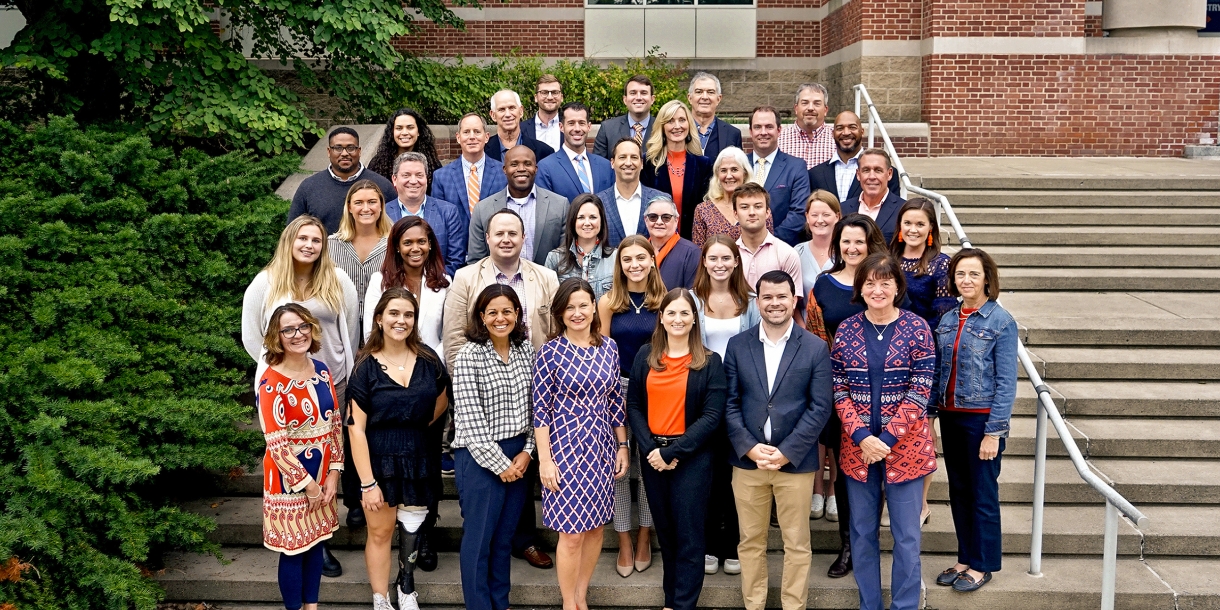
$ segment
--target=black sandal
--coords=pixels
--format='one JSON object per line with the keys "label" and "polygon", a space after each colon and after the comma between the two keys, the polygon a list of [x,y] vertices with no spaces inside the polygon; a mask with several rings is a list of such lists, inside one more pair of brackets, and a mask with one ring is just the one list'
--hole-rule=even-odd
{"label": "black sandal", "polygon": [[936,584],[940,586],[953,586],[954,582],[965,572],[959,572],[953,567],[952,567],[942,572],[936,579]]}

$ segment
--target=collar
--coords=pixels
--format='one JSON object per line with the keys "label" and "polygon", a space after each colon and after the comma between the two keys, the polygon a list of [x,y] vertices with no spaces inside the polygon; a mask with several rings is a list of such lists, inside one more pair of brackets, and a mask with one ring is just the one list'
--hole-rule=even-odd
{"label": "collar", "polygon": [[614,187],[614,193],[617,200],[629,201],[636,200],[640,200],[642,203],[642,182],[638,182],[632,195],[628,197],[623,197],[619,191],[617,181]]}
{"label": "collar", "polygon": [[824,121],[822,124],[814,129],[812,133],[807,134],[797,125],[797,130],[806,135],[809,139],[814,140],[818,139],[822,135],[827,128],[828,130],[828,126]]}
{"label": "collar", "polygon": [[[768,231],[764,239],[756,250],[751,251],[752,254],[762,250],[763,247],[768,245],[777,243],[779,240],[776,236]],[[743,241],[743,237],[739,237],[736,242],[739,248],[750,251]]]}
{"label": "collar", "polygon": [[522,273],[523,269],[520,258],[518,258],[517,268],[511,273],[506,273],[497,266],[493,259],[489,256],[489,262],[496,277],[503,276],[510,280],[515,277],[520,277],[523,279]]}
{"label": "collar", "polygon": [[831,165],[840,164],[848,168],[852,162],[856,162],[858,165],[858,160],[864,150],[863,146],[853,157],[851,157],[848,161],[844,162],[838,152],[837,146],[835,152],[830,160]]}
{"label": "collar", "polygon": [[[587,162],[589,162],[590,151],[588,149],[587,144],[584,152],[578,153],[569,148],[565,139],[560,148],[567,154],[570,161],[574,163],[577,157],[584,156]],[[591,168],[591,162],[590,164],[590,170]]]}
{"label": "collar", "polygon": [[537,187],[535,183],[530,192],[526,197],[518,199],[512,196],[506,187],[505,192],[507,200],[511,201],[520,205],[527,205],[532,200],[537,201]]}
{"label": "collar", "polygon": [[[586,258],[601,259],[603,250],[602,245],[599,241],[591,250],[585,253]],[[577,245],[574,241],[569,247],[569,251],[577,255]]]}
{"label": "collar", "polygon": [[[650,113],[644,120],[638,121],[642,126],[646,131],[650,124],[652,119],[652,115]],[[636,122],[629,113],[625,115],[626,120],[628,129],[633,128]]]}
{"label": "collar", "polygon": [[[705,135],[711,132],[715,129],[716,123],[716,118],[714,114],[705,131],[696,119],[694,122],[696,123],[696,128],[699,133]],[[692,120],[693,118],[693,111],[692,113]]]}
{"label": "collar", "polygon": [[362,174],[365,168],[362,163],[358,163],[358,170],[347,179],[340,178],[334,173],[330,164],[327,165],[327,171],[334,180],[344,183],[352,182],[358,179]]}
{"label": "collar", "polygon": [[[991,300],[986,300],[983,305],[979,307],[976,313],[987,319],[998,305],[997,301]],[[959,300],[959,307],[964,307],[964,303]]]}
{"label": "collar", "polygon": [[401,198],[393,200],[398,204],[403,216],[414,215],[422,215],[428,201],[428,197],[426,195],[419,207],[419,211],[413,214],[409,212],[407,207]]}
{"label": "collar", "polygon": [[469,173],[471,167],[477,167],[481,173],[486,163],[487,154],[481,154],[479,160],[472,163],[467,160],[464,155],[459,154],[459,158],[462,164],[462,167],[465,173]]}
{"label": "collar", "polygon": [[759,327],[759,336],[760,340],[765,346],[778,347],[786,343],[790,338],[793,330],[794,324],[793,320],[789,320],[787,329],[779,341],[775,342],[771,342],[766,333],[765,328],[765,322],[760,322]]}
{"label": "collar", "polygon": [[866,203],[865,197],[862,191],[859,197],[859,202],[862,207],[872,210],[873,209],[879,209],[885,203],[888,198],[888,192],[882,197],[880,202],[875,206],[871,206]]}
{"label": "collar", "polygon": [[545,129],[553,128],[558,126],[558,114],[549,121],[545,123],[541,121],[540,116],[536,114],[534,118],[534,122],[537,127],[541,127]]}
{"label": "collar", "polygon": [[777,157],[779,152],[780,152],[778,147],[768,155],[760,157],[756,154],[754,155],[755,159],[754,159],[756,163],[760,158],[765,159],[770,167],[775,167],[775,161]]}

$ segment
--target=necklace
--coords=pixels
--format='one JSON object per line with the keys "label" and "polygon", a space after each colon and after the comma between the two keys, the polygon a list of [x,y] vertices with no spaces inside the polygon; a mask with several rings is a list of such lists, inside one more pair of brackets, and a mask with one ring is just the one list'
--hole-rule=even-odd
{"label": "necklace", "polygon": [[399,363],[395,362],[388,357],[383,351],[381,357],[392,364],[397,366],[397,370],[401,371],[405,371],[405,358],[403,363]]}
{"label": "necklace", "polygon": [[644,307],[646,303],[646,295],[639,305],[637,306],[633,298],[630,293],[628,295],[630,303],[634,310],[634,313],[639,314]]}
{"label": "necklace", "polygon": [[870,319],[869,321],[866,315],[866,320],[868,320],[870,324],[877,333],[877,341],[883,340],[883,334],[888,327],[890,325],[894,322],[893,319],[890,323],[886,323],[879,331],[876,325]]}

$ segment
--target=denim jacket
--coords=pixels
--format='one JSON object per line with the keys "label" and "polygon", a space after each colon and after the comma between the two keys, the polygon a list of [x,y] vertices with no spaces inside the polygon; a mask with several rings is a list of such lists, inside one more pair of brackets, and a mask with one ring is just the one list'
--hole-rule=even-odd
{"label": "denim jacket", "polygon": [[[1009,422],[1016,396],[1018,327],[1015,318],[995,301],[988,301],[966,320],[958,350],[957,368],[953,406],[960,409],[990,409],[990,416],[985,426],[985,434],[1008,437]],[[938,355],[938,363],[935,385],[935,404],[942,405],[952,368],[954,347],[957,338],[959,309],[955,308],[943,314],[935,332]]]}
{"label": "denim jacket", "polygon": [[[613,280],[614,261],[617,255],[617,248],[608,255],[602,257],[602,249],[599,245],[586,255],[583,267],[577,266],[560,275],[558,269],[561,262],[568,254],[560,247],[551,251],[545,260],[544,266],[556,272],[560,282],[571,277],[584,277],[589,282],[595,293],[595,301],[610,290]],[[574,243],[569,250],[574,253],[576,248]]]}

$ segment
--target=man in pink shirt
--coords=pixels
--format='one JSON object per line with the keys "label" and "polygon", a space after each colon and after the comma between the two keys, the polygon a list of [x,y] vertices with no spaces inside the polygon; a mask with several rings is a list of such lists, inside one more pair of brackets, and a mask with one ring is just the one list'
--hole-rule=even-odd
{"label": "man in pink shirt", "polygon": [[770,197],[765,188],[755,182],[749,182],[735,189],[732,197],[735,216],[741,230],[741,235],[737,242],[741,255],[744,275],[752,289],[764,273],[774,270],[783,270],[796,282],[802,281],[800,256],[794,249],[766,230],[766,222],[770,215]]}
{"label": "man in pink shirt", "polygon": [[833,127],[826,124],[825,119],[828,113],[828,94],[826,88],[819,84],[803,84],[798,87],[794,107],[795,124],[784,126],[778,138],[779,151],[806,161],[807,170],[828,160],[835,155],[836,147],[833,136]]}

